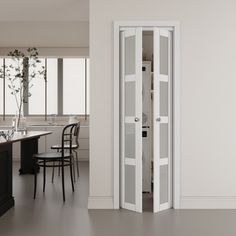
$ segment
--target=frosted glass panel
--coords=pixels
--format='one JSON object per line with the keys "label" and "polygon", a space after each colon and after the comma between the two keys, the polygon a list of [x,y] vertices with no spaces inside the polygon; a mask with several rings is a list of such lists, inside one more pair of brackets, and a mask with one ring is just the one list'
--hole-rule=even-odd
{"label": "frosted glass panel", "polygon": [[135,36],[125,37],[125,75],[135,74]]}
{"label": "frosted glass panel", "polygon": [[[4,114],[3,113],[3,95],[4,87],[3,89],[4,83],[3,82],[3,78],[0,78],[0,115]],[[0,58],[0,67],[2,70],[3,66],[3,58]]]}
{"label": "frosted glass panel", "polygon": [[162,204],[168,202],[168,165],[165,165],[160,167],[160,204]]}
{"label": "frosted glass panel", "polygon": [[160,115],[163,116],[168,116],[168,82],[160,82]]}
{"label": "frosted glass panel", "polygon": [[135,166],[127,165],[125,165],[125,202],[132,204],[135,204]]}
{"label": "frosted glass panel", "polygon": [[[33,84],[33,85],[29,90],[30,93],[32,94],[30,98],[29,96],[29,114],[32,115],[41,115],[45,114],[45,81],[43,77],[38,75],[34,78],[33,77],[31,84]],[[40,58],[41,62],[36,64],[36,68],[30,67],[29,70],[29,75],[32,74],[33,71],[37,72],[38,71],[42,71],[42,66],[45,66],[45,59]]]}
{"label": "frosted glass panel", "polygon": [[[19,66],[21,72],[23,68],[22,61],[24,60],[19,60],[19,61],[11,59],[5,59],[6,70],[9,69],[9,71],[6,71],[7,76],[8,75],[5,81],[5,110],[6,115],[14,115],[17,113],[18,109],[16,99],[19,103],[19,93],[16,94],[16,97],[10,93],[12,93],[12,90],[8,87],[11,86],[15,86],[15,89],[19,89],[20,87],[19,79],[15,80],[12,84],[8,78],[14,78],[17,72],[16,72],[14,68],[18,67],[17,66],[17,65],[21,65]],[[13,69],[9,67],[11,65],[13,65]]]}
{"label": "frosted glass panel", "polygon": [[63,59],[63,114],[85,114],[85,60],[83,59],[73,58]]}
{"label": "frosted glass panel", "polygon": [[160,73],[166,75],[168,75],[168,38],[163,36],[160,36]]}
{"label": "frosted glass panel", "polygon": [[167,158],[168,156],[168,125],[167,123],[163,123],[161,124],[160,125],[160,158]]}
{"label": "frosted glass panel", "polygon": [[132,124],[128,123],[126,124],[125,125],[125,157],[128,158],[135,158],[135,124]]}
{"label": "frosted glass panel", "polygon": [[57,104],[58,90],[58,84],[57,80],[58,74],[58,70],[57,65],[58,67],[58,62],[57,58],[49,58],[51,59],[47,59],[47,113],[48,115],[53,114],[57,114],[58,108]]}
{"label": "frosted glass panel", "polygon": [[135,116],[135,82],[125,82],[125,116]]}

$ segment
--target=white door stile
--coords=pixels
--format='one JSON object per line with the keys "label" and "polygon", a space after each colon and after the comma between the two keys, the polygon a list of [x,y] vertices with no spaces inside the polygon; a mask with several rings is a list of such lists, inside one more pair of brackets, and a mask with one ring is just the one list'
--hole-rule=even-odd
{"label": "white door stile", "polygon": [[173,91],[172,87],[173,73],[172,69],[173,65],[173,46],[172,48],[173,39],[172,34],[173,36],[173,31],[168,31],[168,49],[169,47],[168,54],[168,68],[169,82],[168,91],[169,97],[168,95],[169,103],[168,112],[169,116],[168,125],[169,123],[168,136],[168,149],[169,157],[168,162],[169,160],[168,167],[169,178],[168,185],[168,193],[169,205],[168,209],[173,207],[173,152],[172,154],[173,148],[173,113],[172,109],[173,105]]}
{"label": "white door stile", "polygon": [[137,59],[136,66],[136,76],[137,74],[136,83],[136,87],[137,85],[136,92],[136,110],[140,120],[136,126],[137,143],[136,148],[137,157],[136,160],[136,182],[137,180],[136,187],[136,211],[138,212],[142,212],[142,199],[143,201],[142,192],[142,46],[142,29],[143,28],[140,27],[136,28],[136,61]]}
{"label": "white door stile", "polygon": [[121,54],[120,52],[121,60],[121,83],[121,94],[120,98],[121,106],[120,116],[121,122],[120,126],[121,128],[121,141],[120,139],[121,147],[121,158],[120,162],[121,170],[121,196],[120,203],[122,208],[125,208],[124,203],[124,199],[125,199],[124,195],[125,191],[124,169],[125,165],[124,146],[125,139],[124,141],[124,134],[125,130],[124,128],[125,120],[124,111],[125,107],[124,96],[125,93],[124,92],[125,87],[124,86],[125,80],[124,71],[125,59],[123,51],[124,53],[124,32],[121,32],[121,38],[120,36],[121,44]]}
{"label": "white door stile", "polygon": [[[171,147],[172,143],[171,136],[172,138],[171,129],[171,94],[171,64],[171,39],[169,30],[156,28],[154,30],[154,104],[153,110],[154,128],[153,140],[154,166],[154,198],[153,211],[158,212],[167,209],[171,207],[171,196],[172,192],[171,185],[172,187],[171,162]],[[168,42],[168,48],[167,46],[168,54],[168,70],[167,74],[161,74],[161,45],[161,36],[167,38]],[[168,101],[167,105],[168,107],[168,111],[167,116],[161,114],[160,106],[161,98],[161,82],[167,83],[168,89]],[[161,157],[161,144],[160,146],[161,138],[161,124],[167,124],[167,133],[168,147],[167,156]],[[168,191],[167,196],[167,200],[161,203],[161,196],[165,190],[161,187],[161,178],[164,178],[161,175],[161,168],[167,165],[167,187]]]}
{"label": "white door stile", "polygon": [[[134,211],[138,212],[142,212],[142,95],[141,97],[142,91],[142,29],[139,27],[135,28],[131,28],[124,30],[121,34],[122,63],[121,76],[122,81],[121,85],[122,89],[121,97],[122,103],[121,114],[121,156],[122,160],[121,161],[122,168],[121,173],[122,184],[121,205],[124,208]],[[133,62],[135,66],[134,72],[126,74],[125,66],[127,66],[125,59],[125,50],[128,50],[125,46],[125,40],[129,37],[134,37],[135,45],[135,62]],[[128,124],[134,125],[135,134],[134,135],[135,149],[134,156],[129,157],[125,155],[125,134],[125,125]],[[128,97],[124,97],[128,94],[125,93],[126,84],[127,86],[130,82],[134,84],[135,102],[135,114],[130,116],[125,114],[126,112],[125,107]],[[132,202],[130,199],[126,201],[126,192],[127,188],[125,187],[126,183],[128,187],[129,179],[132,178],[135,186],[129,186],[129,192],[132,188]],[[129,169],[129,175],[133,175],[131,177],[125,175],[128,174],[125,168]]]}
{"label": "white door stile", "polygon": [[158,126],[156,120],[159,114],[159,106],[157,105],[159,100],[158,94],[159,92],[159,84],[157,81],[158,76],[160,73],[159,63],[160,39],[160,32],[158,28],[154,28],[154,41],[153,39],[154,45],[153,44],[154,52],[154,67],[153,88],[153,183],[154,187],[153,194],[153,211],[157,213],[160,209],[160,200],[159,187],[160,183],[159,172],[159,159],[158,161],[159,156],[158,152],[160,148],[160,143],[157,141],[160,140],[160,131],[159,124]]}

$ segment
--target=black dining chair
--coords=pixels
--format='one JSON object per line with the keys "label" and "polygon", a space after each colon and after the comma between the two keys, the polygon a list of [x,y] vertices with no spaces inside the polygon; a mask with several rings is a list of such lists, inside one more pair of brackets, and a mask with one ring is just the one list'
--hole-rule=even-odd
{"label": "black dining chair", "polygon": [[37,171],[38,167],[43,167],[43,192],[45,192],[46,178],[46,168],[49,167],[57,167],[61,168],[62,182],[63,201],[65,202],[65,187],[64,174],[65,176],[64,169],[67,166],[71,167],[70,168],[70,174],[72,190],[74,192],[73,174],[72,171],[73,164],[72,145],[74,133],[79,129],[80,125],[79,123],[73,123],[75,124],[70,124],[64,127],[62,132],[61,143],[61,151],[59,152],[34,154],[33,159],[34,157],[34,199],[36,198],[37,184]]}
{"label": "black dining chair", "polygon": [[[73,171],[74,181],[76,182],[75,170],[75,166],[76,164],[77,176],[79,179],[79,164],[78,155],[79,141],[78,141],[80,130],[80,122],[78,122],[77,125],[76,129],[74,131],[73,135],[72,148],[72,154],[76,154],[74,155],[73,156]],[[57,150],[57,152],[59,152],[63,149],[62,148],[61,144],[54,144],[56,145],[52,145],[51,148],[53,150]],[[54,180],[54,169],[53,167],[52,176],[52,184]],[[65,145],[64,148],[64,149],[68,149],[70,148],[69,145]],[[58,170],[58,174],[60,177],[60,167]]]}

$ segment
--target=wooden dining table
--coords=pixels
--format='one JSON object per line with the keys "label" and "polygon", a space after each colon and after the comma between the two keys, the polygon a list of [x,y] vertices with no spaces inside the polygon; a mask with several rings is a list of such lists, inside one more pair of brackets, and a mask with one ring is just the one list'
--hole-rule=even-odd
{"label": "wooden dining table", "polygon": [[49,135],[53,132],[49,131],[29,131],[25,134],[19,133],[14,133],[14,136],[8,141],[4,140],[2,136],[0,139],[0,216],[6,212],[9,209],[14,206],[14,198],[12,194],[12,145],[16,142],[20,142],[21,146],[21,154],[20,167],[19,174],[33,174],[35,170],[34,171],[33,155],[38,153],[38,141],[41,136]]}

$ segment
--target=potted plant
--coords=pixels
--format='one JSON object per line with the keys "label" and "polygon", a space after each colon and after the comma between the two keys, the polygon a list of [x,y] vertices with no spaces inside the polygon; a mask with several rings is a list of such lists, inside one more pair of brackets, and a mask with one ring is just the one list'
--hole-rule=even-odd
{"label": "potted plant", "polygon": [[21,117],[24,116],[23,104],[28,102],[28,98],[31,97],[30,89],[33,85],[34,79],[42,79],[46,80],[46,71],[45,66],[40,66],[41,61],[38,56],[39,56],[38,49],[34,47],[32,48],[28,48],[26,53],[23,52],[17,49],[8,53],[8,57],[12,59],[12,63],[6,66],[5,63],[0,70],[0,78],[4,78],[8,82],[7,85],[11,92],[12,96],[14,96],[17,108],[16,124],[15,125],[16,129],[19,128]]}

